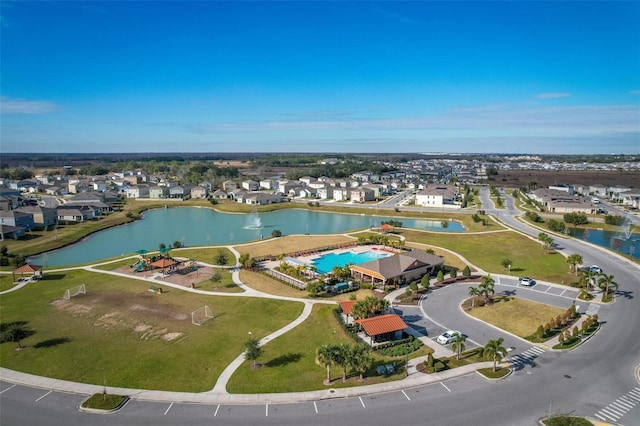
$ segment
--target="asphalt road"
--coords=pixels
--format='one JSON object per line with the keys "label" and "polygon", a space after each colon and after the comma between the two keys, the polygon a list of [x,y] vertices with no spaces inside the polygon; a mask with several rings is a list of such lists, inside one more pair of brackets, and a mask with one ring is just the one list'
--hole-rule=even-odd
{"label": "asphalt road", "polygon": [[[437,336],[438,327],[457,328],[482,345],[490,338],[504,337],[506,346],[515,347],[509,355],[531,354],[531,362],[521,364],[507,380],[490,382],[475,374],[424,386],[385,393],[291,404],[238,406],[228,405],[175,404],[131,401],[118,413],[109,415],[81,413],[75,409],[85,397],[0,382],[0,425],[62,425],[69,426],[93,424],[116,425],[259,425],[350,425],[359,424],[382,425],[532,425],[549,413],[563,413],[594,417],[598,419],[625,425],[640,425],[640,386],[635,377],[635,368],[640,362],[640,308],[636,293],[640,284],[640,268],[600,248],[575,240],[557,240],[558,249],[565,254],[580,253],[587,264],[598,264],[621,285],[614,304],[599,307],[598,314],[604,326],[587,344],[565,353],[546,351],[531,352],[531,345],[517,338],[466,317],[457,307],[458,301],[466,296],[466,286],[451,286],[440,289],[426,299],[424,308],[430,318],[420,319],[416,311],[407,311],[405,315],[415,315],[416,325],[425,327],[431,337]],[[542,286],[529,289],[516,287],[514,282],[506,280],[495,289],[565,307],[573,302],[570,293],[559,294]],[[506,197],[507,209],[494,210],[483,192],[483,207],[489,213],[495,213],[509,225],[536,238],[540,231],[527,227],[510,216],[517,213],[510,198]]]}

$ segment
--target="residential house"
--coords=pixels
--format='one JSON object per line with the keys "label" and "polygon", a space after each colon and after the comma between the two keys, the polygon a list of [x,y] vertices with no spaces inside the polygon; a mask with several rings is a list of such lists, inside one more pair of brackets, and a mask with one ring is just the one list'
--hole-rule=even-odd
{"label": "residential house", "polygon": [[596,184],[589,186],[589,194],[600,197],[606,197],[608,188],[606,185]]}
{"label": "residential house", "polygon": [[418,206],[440,208],[460,208],[459,195],[459,188],[454,185],[438,184],[429,184],[421,191],[416,194],[415,199],[415,204]]}
{"label": "residential house", "polygon": [[238,188],[238,186],[236,182],[232,180],[228,180],[223,182],[223,189],[228,192],[231,191],[232,191]]}
{"label": "residential house", "polygon": [[73,222],[81,222],[92,219],[99,214],[99,210],[86,205],[70,206],[62,205],[64,206],[60,206],[56,209],[57,219],[58,221]]}
{"label": "residential house", "polygon": [[326,186],[321,188],[317,188],[317,194],[318,198],[323,199],[333,199],[333,190],[334,188],[330,186]]}
{"label": "residential house", "polygon": [[250,192],[245,194],[244,193],[243,201],[244,203],[254,205],[264,205],[268,204],[279,203],[283,201],[283,197],[276,194],[263,193],[259,192]]}
{"label": "residential house", "polygon": [[351,189],[350,196],[351,201],[355,202],[362,203],[369,201],[375,201],[375,192],[370,189],[362,187],[362,188]]}
{"label": "residential house", "polygon": [[2,225],[22,228],[28,231],[33,230],[35,226],[33,214],[24,212],[21,212],[17,210],[2,210],[0,213],[0,221]]}
{"label": "residential house", "polygon": [[215,190],[212,195],[214,199],[227,199],[228,197],[228,193],[222,190]]}
{"label": "residential house", "polygon": [[165,186],[162,186],[156,185],[154,186],[150,186],[149,189],[149,198],[154,199],[163,199],[168,197],[169,195],[169,188]]}
{"label": "residential house", "polygon": [[169,188],[169,197],[172,198],[179,198],[184,200],[189,198],[191,195],[191,190],[192,186],[188,185],[178,185],[173,187]]}
{"label": "residential house", "polygon": [[205,187],[204,187],[197,185],[199,186],[194,186],[191,190],[190,196],[194,199],[206,199],[208,196],[209,190]]}
{"label": "residential house", "polygon": [[17,209],[18,212],[24,213],[32,215],[34,224],[34,229],[43,229],[56,224],[57,220],[57,214],[56,209],[48,208],[40,206],[29,205],[27,206],[22,206]]}
{"label": "residential house", "polygon": [[130,186],[126,188],[126,197],[129,198],[149,198],[149,186],[145,185],[133,185],[135,186]]}
{"label": "residential house", "polygon": [[333,189],[333,200],[338,201],[348,201],[350,196],[350,191],[352,190],[348,188],[336,187],[334,188]]}
{"label": "residential house", "polygon": [[257,191],[260,187],[260,183],[253,180],[246,180],[242,182],[242,188],[243,188],[248,191]]}

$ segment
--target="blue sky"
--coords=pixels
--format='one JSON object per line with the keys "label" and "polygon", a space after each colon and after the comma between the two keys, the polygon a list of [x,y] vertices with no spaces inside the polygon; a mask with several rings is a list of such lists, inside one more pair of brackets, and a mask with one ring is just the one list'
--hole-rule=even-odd
{"label": "blue sky", "polygon": [[442,2],[428,1],[394,2],[291,1],[226,2],[2,1],[0,8],[1,110],[0,145],[3,152],[488,152],[568,154],[583,153],[640,153],[640,2],[531,2]]}

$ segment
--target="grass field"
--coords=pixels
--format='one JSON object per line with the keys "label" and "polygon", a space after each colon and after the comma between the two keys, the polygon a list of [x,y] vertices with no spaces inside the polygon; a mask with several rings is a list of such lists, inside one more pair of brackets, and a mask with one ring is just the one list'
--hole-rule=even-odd
{"label": "grass field", "polygon": [[[354,343],[344,332],[335,319],[332,312],[335,306],[325,305],[316,305],[309,319],[291,331],[264,346],[264,355],[256,361],[262,364],[262,368],[250,369],[250,362],[246,361],[235,373],[228,384],[227,390],[232,393],[258,393],[295,392],[328,389],[322,382],[326,375],[326,367],[316,364],[316,348],[323,344]],[[375,366],[391,362],[394,358],[385,358],[378,356],[371,370],[365,375],[366,381],[357,382],[357,375],[353,373],[349,375],[346,383],[341,382],[341,367],[332,367],[332,384],[328,387],[335,388],[358,385],[367,385],[401,378],[405,375],[401,369],[394,375],[385,378],[376,375]],[[398,358],[397,363],[405,363]]]}
{"label": "grass field", "polygon": [[518,233],[510,231],[484,233],[480,234],[455,234],[445,235],[404,230],[400,232],[410,241],[418,242],[447,248],[460,254],[471,262],[485,270],[504,274],[508,272],[501,264],[503,259],[511,259],[511,275],[517,276],[527,275],[536,279],[566,284],[575,281],[576,277],[570,273],[565,257],[556,252],[544,253],[539,243]]}
{"label": "grass field", "polygon": [[[15,350],[16,344],[10,342],[0,345],[0,361],[3,367],[44,376],[87,383],[102,384],[105,373],[108,386],[199,392],[211,389],[223,369],[244,350],[243,346],[249,331],[257,338],[262,338],[295,319],[302,312],[302,304],[268,299],[215,297],[199,295],[171,289],[160,295],[148,291],[148,283],[79,270],[60,273],[49,273],[42,281],[2,296],[2,324],[24,321],[31,334],[21,342],[25,349]],[[208,304],[215,317],[201,326],[191,324],[191,311]],[[88,293],[68,300],[62,299],[66,288],[86,283]]]}
{"label": "grass field", "polygon": [[496,296],[494,303],[481,307],[477,307],[466,312],[472,316],[497,327],[520,337],[525,338],[534,334],[539,325],[543,325],[556,316],[564,314],[567,310],[543,304],[513,297],[502,297]]}

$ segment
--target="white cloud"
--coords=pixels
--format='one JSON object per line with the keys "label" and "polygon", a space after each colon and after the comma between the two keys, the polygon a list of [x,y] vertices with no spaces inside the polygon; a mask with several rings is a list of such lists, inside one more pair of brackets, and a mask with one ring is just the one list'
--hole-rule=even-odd
{"label": "white cloud", "polygon": [[59,107],[54,103],[49,101],[37,100],[30,100],[19,98],[11,98],[2,96],[4,97],[0,97],[0,113],[5,114],[41,114],[55,111]]}
{"label": "white cloud", "polygon": [[561,92],[559,93],[544,93],[538,94],[534,96],[536,99],[551,99],[564,98],[572,96],[572,94],[570,93],[565,93]]}
{"label": "white cloud", "polygon": [[249,133],[258,132],[322,132],[339,131],[374,132],[415,131],[424,134],[459,136],[481,132],[487,135],[526,135],[571,136],[634,132],[640,131],[638,119],[640,111],[636,105],[584,106],[541,106],[504,104],[479,107],[451,109],[440,114],[386,118],[332,119],[321,118],[315,119],[227,122],[219,123],[192,123],[182,128],[189,133],[204,134],[227,134],[239,132]]}

